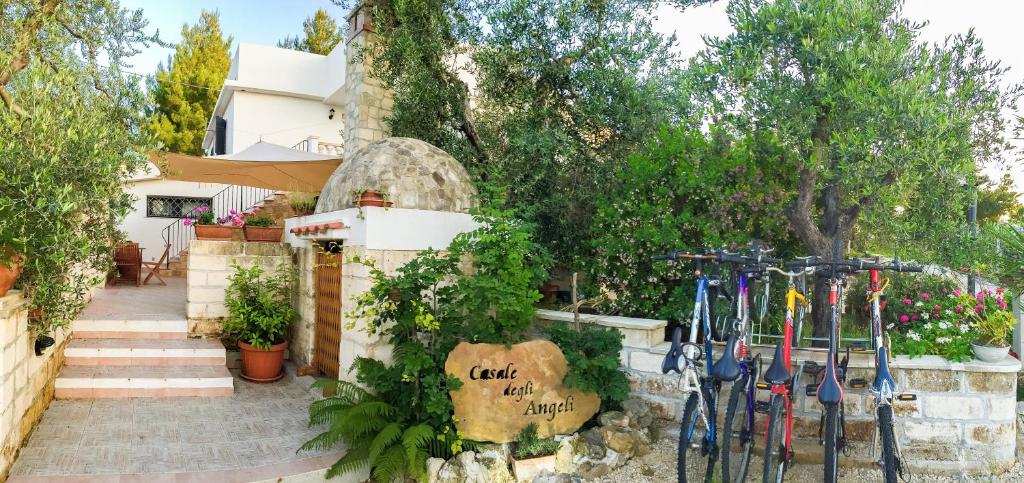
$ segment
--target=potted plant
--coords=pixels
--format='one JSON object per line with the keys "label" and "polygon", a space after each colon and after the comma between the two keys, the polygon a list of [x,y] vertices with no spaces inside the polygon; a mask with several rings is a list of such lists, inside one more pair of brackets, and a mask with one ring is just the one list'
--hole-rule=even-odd
{"label": "potted plant", "polygon": [[234,239],[235,233],[244,225],[244,221],[239,213],[235,210],[230,210],[229,215],[221,218],[216,218],[212,210],[207,206],[203,205],[194,209],[195,219],[189,218],[184,220],[183,224],[187,226],[194,226],[196,238],[200,240],[230,240]]}
{"label": "potted plant", "polygon": [[987,362],[1001,362],[1007,358],[1009,350],[1009,340],[1015,324],[1014,316],[1008,310],[1008,305],[1003,296],[1003,292],[1001,288],[995,292],[987,290],[977,293],[977,305],[973,308],[972,315],[974,319],[974,329],[976,336],[972,346],[976,359]]}
{"label": "potted plant", "polygon": [[513,470],[517,481],[531,481],[543,472],[555,473],[555,454],[559,448],[560,443],[551,439],[542,439],[538,437],[536,423],[530,423],[516,436],[513,464]]}
{"label": "potted plant", "polygon": [[241,354],[243,378],[257,382],[271,382],[283,377],[284,350],[288,347],[283,335],[297,313],[291,304],[291,298],[295,277],[292,270],[283,266],[272,273],[266,272],[257,262],[247,268],[233,264],[235,271],[225,292],[225,302],[229,315],[224,324],[225,335],[237,341]]}
{"label": "potted plant", "polygon": [[356,192],[356,206],[361,207],[369,206],[386,207],[390,207],[393,203],[387,200],[386,196],[380,191],[369,189],[365,189]]}
{"label": "potted plant", "polygon": [[26,258],[22,255],[18,254],[12,254],[12,250],[6,246],[0,249],[0,297],[4,296],[13,287],[14,283],[20,275]]}
{"label": "potted plant", "polygon": [[288,203],[292,210],[294,216],[305,216],[314,214],[317,202],[317,196],[311,193],[299,192],[291,192],[287,194]]}
{"label": "potted plant", "polygon": [[252,215],[245,219],[243,230],[247,241],[260,242],[280,242],[283,235],[283,226],[279,225],[275,226],[275,220],[269,216],[263,215]]}

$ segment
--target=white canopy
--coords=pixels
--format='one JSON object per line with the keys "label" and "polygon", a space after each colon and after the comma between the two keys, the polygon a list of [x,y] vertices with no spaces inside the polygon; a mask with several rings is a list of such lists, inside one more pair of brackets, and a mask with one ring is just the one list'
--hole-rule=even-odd
{"label": "white canopy", "polygon": [[303,151],[261,141],[237,153],[207,157],[194,156],[176,153],[159,152],[151,153],[150,159],[161,171],[166,179],[239,185],[286,191],[320,192],[328,179],[341,162],[340,157]]}

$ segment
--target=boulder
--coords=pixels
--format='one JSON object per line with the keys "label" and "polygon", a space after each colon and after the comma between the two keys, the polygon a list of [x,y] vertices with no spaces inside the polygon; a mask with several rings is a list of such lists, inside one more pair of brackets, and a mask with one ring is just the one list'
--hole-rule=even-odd
{"label": "boulder", "polygon": [[440,458],[429,458],[426,465],[427,469],[427,475],[429,483],[437,483],[439,480],[439,474],[441,469],[445,463],[445,460]]}
{"label": "boulder", "polygon": [[595,460],[600,460],[604,458],[606,454],[606,448],[603,437],[599,428],[592,428],[581,434],[586,450],[586,456]]}
{"label": "boulder", "polygon": [[610,449],[622,454],[628,459],[636,453],[639,442],[638,436],[631,431],[619,428],[604,426],[600,430],[605,446]]}
{"label": "boulder", "polygon": [[601,414],[599,417],[599,422],[601,426],[609,426],[613,427],[626,428],[630,426],[631,417],[619,411],[609,411]]}
{"label": "boulder", "polygon": [[578,476],[585,480],[593,480],[607,475],[613,468],[606,463],[588,460],[581,463],[576,472]]}
{"label": "boulder", "polygon": [[654,420],[654,416],[648,403],[641,399],[633,397],[628,399],[622,403],[623,411],[629,418],[629,423],[632,428],[645,428],[650,426]]}
{"label": "boulder", "polygon": [[572,473],[574,468],[575,447],[582,444],[582,439],[576,435],[572,436],[561,440],[559,448],[556,453],[555,469],[556,473]]}
{"label": "boulder", "polygon": [[484,466],[476,461],[476,454],[472,451],[465,451],[448,460],[439,470],[437,480],[438,483],[487,483],[490,481],[488,471]]}
{"label": "boulder", "polygon": [[486,481],[494,483],[514,483],[515,481],[509,468],[509,454],[507,445],[479,445],[476,452],[475,461],[486,470],[487,477]]}
{"label": "boulder", "polygon": [[532,483],[579,483],[582,481],[580,477],[559,472],[557,473],[552,473],[545,470],[533,479]]}

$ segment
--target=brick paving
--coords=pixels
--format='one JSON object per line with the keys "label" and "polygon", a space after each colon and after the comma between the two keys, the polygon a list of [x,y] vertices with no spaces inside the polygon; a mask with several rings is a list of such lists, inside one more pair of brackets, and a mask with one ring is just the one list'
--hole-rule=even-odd
{"label": "brick paving", "polygon": [[35,481],[38,476],[120,475],[172,474],[224,470],[244,470],[267,465],[279,465],[287,475],[285,468],[291,464],[319,458],[330,464],[330,453],[314,452],[295,453],[297,449],[322,429],[307,427],[308,406],[318,395],[308,388],[313,380],[308,377],[296,378],[291,367],[290,374],[279,382],[268,384],[257,384],[235,377],[235,394],[230,397],[140,398],[78,400],[54,400],[20,453],[11,473],[10,482]]}

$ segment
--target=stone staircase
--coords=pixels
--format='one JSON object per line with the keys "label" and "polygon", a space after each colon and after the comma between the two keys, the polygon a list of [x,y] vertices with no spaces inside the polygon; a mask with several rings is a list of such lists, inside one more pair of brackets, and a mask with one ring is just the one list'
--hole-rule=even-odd
{"label": "stone staircase", "polygon": [[219,341],[208,339],[189,339],[186,320],[85,320],[75,320],[72,325],[74,338],[65,349],[65,365],[55,382],[55,397],[59,399],[188,396],[231,396],[233,392],[233,378],[226,366],[226,350]]}

